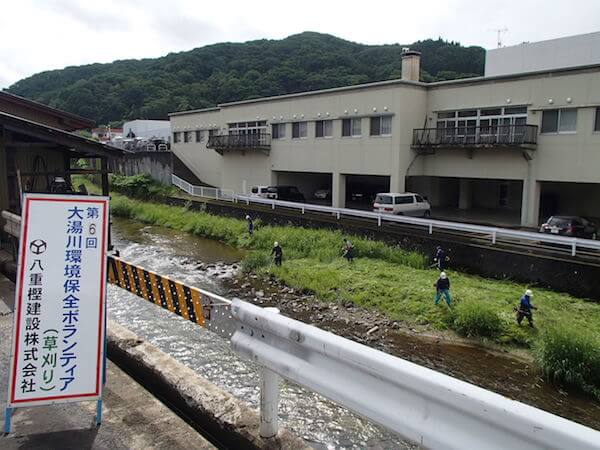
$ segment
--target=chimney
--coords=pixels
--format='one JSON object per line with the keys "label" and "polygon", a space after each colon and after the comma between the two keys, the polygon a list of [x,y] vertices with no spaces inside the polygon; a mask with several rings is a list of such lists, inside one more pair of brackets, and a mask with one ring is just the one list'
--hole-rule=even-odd
{"label": "chimney", "polygon": [[409,48],[403,48],[401,57],[402,61],[402,80],[415,81],[419,81],[420,69],[420,65],[421,53],[417,51],[410,50]]}

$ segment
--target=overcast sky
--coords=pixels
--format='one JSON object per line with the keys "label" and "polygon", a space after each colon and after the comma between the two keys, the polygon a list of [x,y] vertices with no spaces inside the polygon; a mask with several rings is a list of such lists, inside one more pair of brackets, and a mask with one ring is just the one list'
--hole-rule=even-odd
{"label": "overcast sky", "polygon": [[187,0],[103,0],[99,2],[88,0],[1,0],[0,29],[0,88],[4,88],[24,77],[46,70],[95,62],[109,62],[117,59],[155,57],[218,42],[231,41],[237,42],[262,38],[278,39],[303,31],[315,31],[332,34],[353,41],[372,44],[391,43],[410,43],[421,39],[441,37],[468,45],[480,45],[486,48],[496,48],[496,29],[508,27],[503,36],[504,45],[512,45],[527,41],[535,41],[600,30],[600,0],[489,0],[361,1],[303,0],[297,1],[237,0],[215,1]]}

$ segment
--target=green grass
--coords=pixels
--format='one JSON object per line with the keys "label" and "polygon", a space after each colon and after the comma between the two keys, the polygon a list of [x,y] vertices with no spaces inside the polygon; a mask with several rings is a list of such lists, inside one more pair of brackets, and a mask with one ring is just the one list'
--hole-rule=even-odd
{"label": "green grass", "polygon": [[[144,202],[113,194],[111,204],[112,214],[145,223],[167,227],[249,250],[243,264],[243,270],[274,274],[280,280],[297,289],[312,292],[320,299],[335,302],[350,301],[358,306],[379,311],[391,319],[432,331],[451,330],[468,337],[483,338],[487,342],[508,346],[526,348],[535,347],[536,361],[549,378],[579,386],[590,392],[589,386],[600,390],[600,366],[598,354],[600,335],[600,304],[549,290],[535,289],[534,303],[539,309],[534,312],[535,328],[516,324],[514,308],[527,286],[523,284],[489,279],[447,270],[452,283],[453,309],[448,309],[444,304],[434,305],[434,284],[438,271],[427,269],[424,255],[356,236],[349,236],[357,249],[355,263],[351,265],[341,257],[342,232],[283,226],[264,226],[257,220],[254,238],[249,237],[245,220],[224,217],[190,211],[184,208]],[[278,241],[284,249],[283,267],[274,267],[269,253],[274,241]],[[568,332],[550,334],[550,330],[562,330],[567,325]],[[595,374],[578,376],[578,372]]]}

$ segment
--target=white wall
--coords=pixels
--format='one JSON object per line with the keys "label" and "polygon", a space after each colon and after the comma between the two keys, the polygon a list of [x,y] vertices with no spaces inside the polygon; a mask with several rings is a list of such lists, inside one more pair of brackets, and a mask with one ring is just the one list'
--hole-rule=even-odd
{"label": "white wall", "polygon": [[486,51],[485,76],[491,76],[511,74],[594,64],[600,64],[600,32],[591,33],[531,43],[526,43]]}

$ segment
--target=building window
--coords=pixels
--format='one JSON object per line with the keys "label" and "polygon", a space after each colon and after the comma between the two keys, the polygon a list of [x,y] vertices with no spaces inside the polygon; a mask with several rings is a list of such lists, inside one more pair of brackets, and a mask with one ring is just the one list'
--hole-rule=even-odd
{"label": "building window", "polygon": [[331,137],[333,136],[332,129],[332,120],[320,120],[315,122],[315,135],[317,138],[326,137]]}
{"label": "building window", "polygon": [[542,126],[541,133],[572,133],[576,132],[577,124],[577,109],[555,109],[553,110],[547,110],[543,111],[542,120]]}
{"label": "building window", "polygon": [[202,130],[196,130],[195,133],[195,140],[197,143],[202,142],[203,138],[204,138],[204,134]]}
{"label": "building window", "polygon": [[379,116],[377,117],[371,117],[370,124],[370,136],[391,136],[391,116]]}
{"label": "building window", "polygon": [[216,135],[217,130],[215,129],[211,129],[209,130],[208,131],[208,136],[210,137]]}
{"label": "building window", "polygon": [[228,135],[237,135],[260,134],[266,134],[267,128],[266,121],[252,121],[248,122],[228,123]]}
{"label": "building window", "polygon": [[185,133],[184,131],[184,142],[187,143],[191,142],[192,140],[192,133],[190,131],[186,131]]}
{"label": "building window", "polygon": [[351,136],[354,137],[361,137],[361,118],[353,118],[351,119],[343,119],[342,124],[342,136],[345,137]]}
{"label": "building window", "polygon": [[173,132],[173,143],[179,143],[180,141],[180,132]]}
{"label": "building window", "polygon": [[296,122],[292,123],[292,138],[295,139],[302,138],[306,138],[307,136],[307,122]]}
{"label": "building window", "polygon": [[595,120],[594,131],[599,132],[600,132],[600,107],[598,107],[597,109],[596,107]]}
{"label": "building window", "polygon": [[285,138],[286,127],[286,123],[280,123],[278,124],[273,124],[272,127],[272,138],[275,139],[281,139]]}

